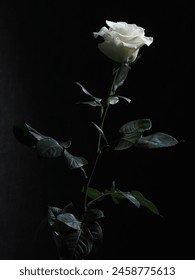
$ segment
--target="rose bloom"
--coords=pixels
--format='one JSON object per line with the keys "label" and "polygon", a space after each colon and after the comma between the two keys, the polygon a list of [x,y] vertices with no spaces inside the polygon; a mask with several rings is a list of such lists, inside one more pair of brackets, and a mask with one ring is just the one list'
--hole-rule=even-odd
{"label": "rose bloom", "polygon": [[140,48],[144,45],[149,46],[153,41],[153,37],[145,37],[145,29],[134,24],[129,24],[125,22],[118,22],[106,21],[107,26],[108,25],[109,29],[105,26],[101,28],[99,32],[93,32],[95,39],[99,36],[103,37],[104,42],[98,44],[99,49],[103,53],[109,58],[119,63],[132,63],[137,57]]}

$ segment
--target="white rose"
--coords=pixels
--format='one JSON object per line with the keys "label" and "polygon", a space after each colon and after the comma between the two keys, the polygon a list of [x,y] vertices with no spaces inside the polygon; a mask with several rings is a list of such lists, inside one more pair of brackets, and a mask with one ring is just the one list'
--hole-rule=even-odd
{"label": "white rose", "polygon": [[106,21],[106,23],[109,27],[109,29],[105,26],[101,28],[99,32],[93,32],[95,38],[102,35],[104,42],[97,44],[101,52],[114,61],[121,63],[130,63],[134,61],[137,57],[140,48],[144,45],[149,46],[153,41],[153,37],[145,37],[145,29],[134,24],[128,24],[125,22],[118,22]]}

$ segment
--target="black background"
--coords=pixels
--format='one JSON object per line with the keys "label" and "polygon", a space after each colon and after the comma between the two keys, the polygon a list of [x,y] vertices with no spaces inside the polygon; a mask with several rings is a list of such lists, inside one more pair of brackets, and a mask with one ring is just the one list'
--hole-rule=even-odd
{"label": "black background", "polygon": [[104,231],[104,242],[98,254],[89,257],[98,259],[185,259],[194,258],[193,227],[194,222],[192,201],[194,188],[193,173],[194,158],[192,146],[193,131],[194,90],[193,69],[194,61],[193,38],[193,10],[191,2],[186,1],[170,6],[169,1],[140,3],[135,1],[112,2],[107,4],[95,1],[89,3],[60,1],[0,1],[0,180],[0,259],[58,259],[50,230],[42,221],[47,213],[47,205],[61,207],[72,201],[79,204],[79,195],[82,182],[80,173],[76,171],[68,172],[61,160],[39,160],[31,150],[17,141],[13,134],[13,124],[25,122],[44,134],[52,136],[59,141],[72,140],[71,153],[84,156],[91,162],[94,157],[96,131],[89,121],[98,119],[98,111],[94,108],[75,104],[85,98],[74,82],[78,81],[96,96],[102,97],[106,92],[111,76],[112,64],[97,48],[98,40],[93,38],[93,32],[104,26],[106,20],[134,23],[145,28],[146,35],[155,38],[150,47],[144,46],[141,50],[141,58],[134,64],[123,87],[119,89],[120,94],[129,97],[133,102],[129,105],[123,101],[110,108],[105,125],[109,137],[115,133],[121,125],[128,121],[139,118],[150,118],[152,122],[152,132],[161,131],[172,135],[181,142],[175,147],[159,150],[139,150],[131,149],[125,152],[112,153],[108,150],[101,158],[93,184],[102,188],[110,188],[113,179],[119,188],[126,190],[137,189],[157,205],[164,218],[160,218],[143,208],[137,209],[128,203],[115,206],[109,200],[101,205],[106,217],[101,223]]}

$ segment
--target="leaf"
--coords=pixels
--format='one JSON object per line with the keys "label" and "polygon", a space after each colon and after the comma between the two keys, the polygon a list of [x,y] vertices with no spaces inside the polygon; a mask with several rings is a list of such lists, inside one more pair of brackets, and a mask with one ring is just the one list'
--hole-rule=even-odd
{"label": "leaf", "polygon": [[62,156],[63,152],[63,148],[59,143],[59,142],[54,139],[50,137],[47,137],[43,138],[37,142],[36,148],[39,156],[45,158],[56,158]]}
{"label": "leaf", "polygon": [[80,229],[80,230],[70,232],[64,236],[64,240],[66,244],[66,246],[68,250],[70,259],[83,259],[89,255],[92,251],[92,250],[97,249],[97,245],[102,242],[103,236],[102,230],[98,222],[92,222],[87,224],[83,223]]}
{"label": "leaf", "polygon": [[93,241],[94,243],[97,242],[102,242],[103,238],[103,234],[102,229],[98,222],[94,221],[96,222],[91,223],[87,225],[93,237]]}
{"label": "leaf", "polygon": [[130,68],[129,69],[128,65],[124,64],[123,63],[121,67],[120,65],[120,68],[119,68],[114,71],[118,71],[117,76],[115,80],[114,86],[113,89],[115,93],[117,89],[121,86],[122,86],[125,80],[126,79]]}
{"label": "leaf", "polygon": [[55,222],[52,226],[52,230],[58,233],[59,234],[63,235],[67,234],[67,233],[72,231],[73,229],[64,223],[60,221],[59,221],[57,218]]}
{"label": "leaf", "polygon": [[117,95],[111,95],[108,99],[108,103],[112,105],[114,105],[118,103],[120,98],[123,99],[129,103],[132,101],[128,98],[123,96]]}
{"label": "leaf", "polygon": [[77,104],[80,104],[89,105],[93,107],[97,107],[102,105],[101,104],[96,102],[97,101],[86,101],[84,102],[77,102]]}
{"label": "leaf", "polygon": [[87,222],[93,222],[101,218],[104,218],[105,217],[103,212],[99,209],[90,209],[92,208],[88,209],[86,213],[85,214],[84,221]]}
{"label": "leaf", "polygon": [[54,222],[55,224],[56,218],[62,211],[63,210],[57,207],[53,207],[49,206],[48,209],[48,221],[51,227],[52,225],[53,227]]}
{"label": "leaf", "polygon": [[119,204],[120,203],[123,198],[124,200],[124,197],[120,192],[116,191],[110,191],[112,192],[109,191],[110,194],[112,199],[115,204]]}
{"label": "leaf", "polygon": [[139,208],[140,206],[140,202],[136,199],[137,198],[133,196],[132,193],[128,192],[119,191],[124,197],[125,198],[131,202],[137,207]]}
{"label": "leaf", "polygon": [[115,204],[119,204],[122,199],[123,201],[124,197],[120,191],[113,189],[113,185],[111,190],[107,190],[106,188],[104,195],[107,196],[109,195]]}
{"label": "leaf", "polygon": [[125,124],[119,129],[119,133],[124,134],[129,134],[133,132],[145,132],[143,131],[148,130],[150,129],[152,125],[150,119],[136,119],[138,120],[134,120],[129,122]]}
{"label": "leaf", "polygon": [[62,213],[75,213],[76,211],[76,210],[72,202],[68,204],[62,209]]}
{"label": "leaf", "polygon": [[66,245],[67,249],[69,253],[69,258],[72,259],[76,259],[80,260],[85,258],[85,257],[89,255],[92,250],[94,241],[93,235],[89,228],[85,225],[83,225],[80,230],[72,231],[65,235],[64,237],[64,241]]}
{"label": "leaf", "polygon": [[98,250],[103,240],[103,232],[101,227],[98,222],[95,222],[88,224],[88,227],[93,237],[93,243],[92,252],[97,253]]}
{"label": "leaf", "polygon": [[62,209],[61,209],[57,207],[48,207],[48,222],[54,231],[55,231],[59,234],[63,234],[63,235],[72,230],[78,230],[80,227],[81,222],[77,219],[74,213],[76,212],[73,204],[71,203],[70,203],[67,205]]}
{"label": "leaf", "polygon": [[161,216],[162,217],[159,212],[159,211],[155,205],[149,200],[144,197],[139,191],[134,190],[130,192],[132,193],[131,194],[139,201],[141,205],[147,208],[152,212],[157,215]]}
{"label": "leaf", "polygon": [[114,105],[118,103],[119,99],[118,97],[114,95],[115,96],[110,96],[108,99],[108,103],[112,105]]}
{"label": "leaf", "polygon": [[87,194],[89,198],[93,199],[97,199],[98,201],[98,198],[102,198],[103,195],[104,197],[104,193],[99,191],[100,190],[98,190],[94,188],[88,187],[88,193]]}
{"label": "leaf", "polygon": [[88,209],[87,213],[82,222],[73,214],[66,211],[74,211],[75,209],[72,203],[70,203],[62,209],[55,207],[49,207],[48,209],[49,217],[52,223],[49,223],[52,227],[56,244],[60,255],[63,256],[65,251],[68,251],[70,259],[83,259],[90,254],[92,250],[97,250],[98,245],[102,242],[103,236],[102,230],[100,226],[95,220],[105,217],[102,211],[98,209]]}
{"label": "leaf", "polygon": [[29,124],[23,123],[18,123],[20,124],[15,124],[13,127],[13,131],[14,135],[19,142],[23,144],[31,147],[36,145],[37,141],[43,138],[44,136],[37,131],[33,128],[28,125]]}
{"label": "leaf", "polygon": [[76,230],[80,230],[81,226],[81,222],[71,213],[65,213],[58,215],[56,219],[64,224],[69,227]]}
{"label": "leaf", "polygon": [[123,99],[129,103],[132,101],[128,98],[124,96],[118,95],[114,95],[117,97]]}
{"label": "leaf", "polygon": [[92,121],[90,122],[95,126],[98,131],[102,136],[106,143],[107,145],[108,143],[108,142],[102,129],[96,124]]}
{"label": "leaf", "polygon": [[66,149],[70,147],[71,145],[71,141],[69,140],[67,141],[59,144],[62,146],[62,147]]}
{"label": "leaf", "polygon": [[140,132],[132,132],[131,134],[127,134],[120,139],[116,147],[115,146],[115,150],[124,150],[129,148],[138,142],[142,135],[142,133]]}
{"label": "leaf", "polygon": [[82,157],[73,156],[73,155],[69,153],[65,148],[64,150],[64,158],[68,168],[72,170],[73,169],[75,169],[80,168],[88,163],[86,159]]}
{"label": "leaf", "polygon": [[157,133],[143,137],[140,138],[138,142],[137,142],[135,146],[139,148],[145,148],[150,149],[161,148],[170,147],[176,145],[178,142],[175,138],[170,135],[161,132],[157,132]]}
{"label": "leaf", "polygon": [[100,103],[102,99],[96,97],[87,91],[79,82],[75,82],[75,84],[79,85],[82,89],[82,90],[85,94],[90,96],[91,97],[98,103]]}
{"label": "leaf", "polygon": [[150,119],[139,119],[137,120],[131,121],[125,124],[121,127],[120,126],[119,133],[123,135],[122,136],[115,148],[115,150],[124,150],[129,148],[137,143],[142,136],[142,133],[146,130],[150,129],[151,127],[151,123]]}

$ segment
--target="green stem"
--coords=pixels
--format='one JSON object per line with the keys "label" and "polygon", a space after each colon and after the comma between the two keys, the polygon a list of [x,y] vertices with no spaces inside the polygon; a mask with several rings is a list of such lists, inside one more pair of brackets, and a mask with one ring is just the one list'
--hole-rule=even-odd
{"label": "green stem", "polygon": [[[102,135],[100,132],[98,139],[97,153],[96,156],[91,172],[84,187],[84,204],[83,209],[84,207],[84,213],[87,209],[87,205],[88,187],[89,187],[94,173],[99,159],[101,153],[104,147],[105,146],[101,147],[101,143]],[[110,96],[114,95],[114,91],[113,91],[115,83],[118,73],[120,69],[120,67],[114,71],[113,79],[111,85],[106,102],[106,104],[104,112],[102,116],[102,118],[100,128],[103,130],[104,125],[106,117],[110,103],[109,100]]]}
{"label": "green stem", "polygon": [[84,187],[84,212],[86,212],[87,208],[87,202],[88,188],[90,184],[92,178],[97,165],[98,160],[101,153],[102,152],[98,152],[95,159],[94,164],[89,177],[88,178],[86,185]]}
{"label": "green stem", "polygon": [[[118,73],[120,69],[120,67],[118,68],[114,71],[114,75],[113,78],[109,92],[108,97],[106,101],[106,104],[104,112],[102,118],[102,120],[100,128],[103,130],[103,128],[106,117],[109,107],[110,103],[109,100],[110,96],[114,95],[114,91],[113,90],[117,76],[118,76]],[[97,150],[99,153],[100,149],[101,141],[102,136],[103,135],[99,134],[98,142],[98,146]]]}
{"label": "green stem", "polygon": [[[107,102],[105,110],[103,115],[101,125],[100,127],[103,131],[103,128],[106,116],[108,111],[109,105],[109,103]],[[97,152],[101,152],[101,147],[100,149],[102,135],[100,132],[98,139],[98,145]]]}

